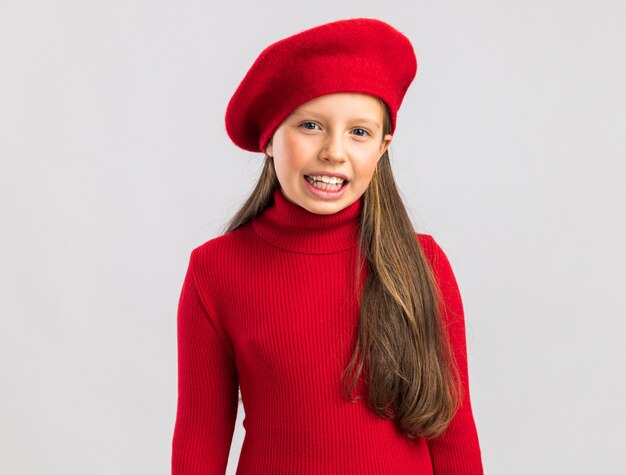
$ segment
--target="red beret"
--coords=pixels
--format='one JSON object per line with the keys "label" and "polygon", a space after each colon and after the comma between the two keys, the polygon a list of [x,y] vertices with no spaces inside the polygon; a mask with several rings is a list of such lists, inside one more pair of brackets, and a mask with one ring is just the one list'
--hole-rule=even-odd
{"label": "red beret", "polygon": [[405,94],[417,71],[417,62],[413,48],[407,37],[386,23],[375,19],[360,18],[335,21],[306,30],[274,43],[263,50],[243,79],[228,104],[225,119],[227,133],[233,142],[242,149],[255,152],[264,152],[267,144],[278,127],[297,107],[319,96],[340,92],[353,92],[364,93],[379,97],[387,104],[391,115],[392,133],[395,129],[397,113]]}

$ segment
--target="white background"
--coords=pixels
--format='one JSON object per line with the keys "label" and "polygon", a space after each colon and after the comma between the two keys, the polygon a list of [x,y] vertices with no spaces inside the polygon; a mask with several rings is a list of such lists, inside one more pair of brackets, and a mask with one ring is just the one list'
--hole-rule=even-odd
{"label": "white background", "polygon": [[[176,307],[190,250],[218,234],[257,180],[262,156],[238,150],[225,135],[224,112],[229,98],[258,53],[270,43],[326,21],[361,16],[384,19],[411,38],[419,61],[418,72],[400,110],[391,154],[396,176],[417,230],[434,236],[450,258],[465,304],[472,402],[487,474],[626,474],[623,450],[626,437],[624,331],[626,159],[626,2],[615,0],[436,1],[224,2],[217,7],[206,1],[3,1],[0,6],[0,379],[0,473],[14,475],[169,474],[176,401]],[[234,473],[243,437],[240,412],[232,447],[229,473]]]}

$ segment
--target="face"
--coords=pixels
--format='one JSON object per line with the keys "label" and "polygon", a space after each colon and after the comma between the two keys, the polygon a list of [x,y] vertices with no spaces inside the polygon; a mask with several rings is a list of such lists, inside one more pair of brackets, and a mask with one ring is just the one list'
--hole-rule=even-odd
{"label": "face", "polygon": [[298,107],[276,130],[266,150],[267,154],[273,158],[275,170],[284,195],[289,201],[317,214],[332,214],[344,209],[362,196],[370,182],[378,161],[387,149],[392,139],[390,134],[383,135],[384,110],[382,104],[373,96],[357,93],[337,93],[318,97]]}

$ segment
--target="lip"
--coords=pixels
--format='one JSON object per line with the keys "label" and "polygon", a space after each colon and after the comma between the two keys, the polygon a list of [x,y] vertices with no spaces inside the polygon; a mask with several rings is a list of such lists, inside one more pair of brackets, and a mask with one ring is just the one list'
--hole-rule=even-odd
{"label": "lip", "polygon": [[[335,199],[341,197],[345,193],[348,186],[350,186],[349,181],[346,181],[344,185],[337,191],[331,191],[323,190],[316,188],[303,176],[303,181],[308,191],[319,198],[330,199]],[[343,176],[335,174],[330,176],[339,176],[343,178]]]}
{"label": "lip", "polygon": [[318,176],[322,175],[325,176],[341,178],[347,181],[349,181],[348,177],[345,175],[337,173],[333,173],[324,171],[313,171],[304,175],[309,176]]}

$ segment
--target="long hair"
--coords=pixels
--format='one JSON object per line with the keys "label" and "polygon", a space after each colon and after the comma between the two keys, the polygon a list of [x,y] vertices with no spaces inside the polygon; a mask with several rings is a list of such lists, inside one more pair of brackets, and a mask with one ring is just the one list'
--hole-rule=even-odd
{"label": "long hair", "polygon": [[[435,275],[422,249],[394,180],[388,152],[384,152],[378,163],[369,185],[364,193],[361,214],[358,250],[360,259],[355,270],[357,284],[362,267],[367,269],[363,289],[354,289],[360,297],[360,318],[356,345],[345,373],[343,390],[347,398],[353,401],[352,393],[361,374],[365,374],[369,388],[369,406],[378,416],[395,419],[398,427],[410,440],[419,437],[433,438],[443,434],[461,404],[461,380],[447,332],[441,313],[442,297]],[[272,158],[266,154],[260,177],[251,194],[239,210],[224,228],[224,232],[230,232],[250,222],[272,204],[274,191],[279,185]],[[388,109],[381,99],[384,111],[383,138],[391,129]]]}

